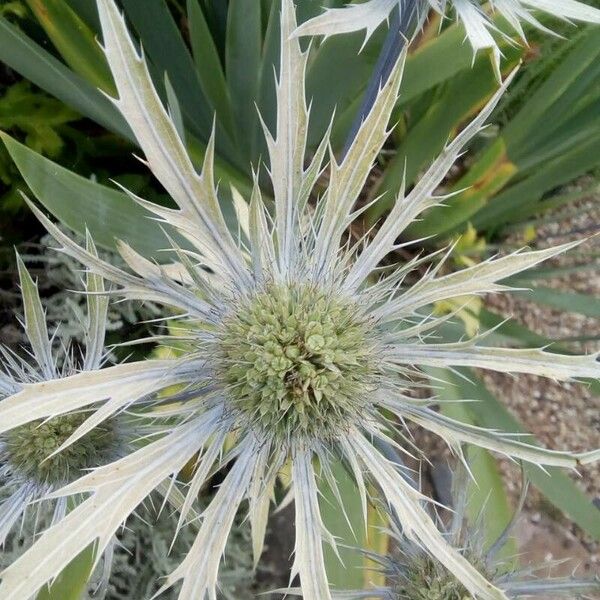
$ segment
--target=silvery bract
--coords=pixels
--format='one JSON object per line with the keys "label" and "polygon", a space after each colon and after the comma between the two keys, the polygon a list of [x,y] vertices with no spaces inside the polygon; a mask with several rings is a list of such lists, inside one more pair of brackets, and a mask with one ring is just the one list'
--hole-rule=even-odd
{"label": "silvery bract", "polygon": [[181,508],[180,525],[184,527],[197,494],[214,470],[229,464],[227,474],[203,516],[198,536],[188,555],[165,583],[165,589],[181,582],[180,600],[216,599],[219,565],[236,512],[247,498],[255,558],[260,557],[275,482],[282,468],[289,466],[296,512],[294,576],[298,575],[306,600],[327,600],[330,595],[321,542],[336,543],[324,528],[319,509],[317,478],[324,477],[336,489],[329,462],[341,456],[354,476],[366,510],[366,480],[374,482],[399,519],[404,535],[445,565],[475,598],[498,600],[507,597],[452,547],[438,530],[423,504],[430,500],[413,488],[381,449],[403,433],[389,418],[416,423],[440,435],[457,453],[466,442],[537,464],[572,467],[598,459],[598,453],[573,454],[534,447],[506,435],[454,421],[434,411],[434,400],[414,399],[410,388],[421,384],[419,367],[463,365],[515,373],[531,373],[561,380],[600,376],[597,356],[565,356],[542,350],[518,350],[477,345],[476,341],[441,343],[429,339],[446,317],[432,317],[427,307],[441,299],[503,290],[499,281],[571,248],[572,244],[541,251],[522,251],[444,276],[436,266],[409,288],[405,278],[429,256],[377,271],[382,260],[396,249],[398,236],[420,213],[444,200],[433,194],[466,144],[482,127],[506,87],[505,83],[478,117],[448,145],[409,194],[400,193],[391,213],[372,236],[352,247],[344,232],[357,215],[354,204],[386,139],[389,118],[398,96],[404,57],[399,60],[342,162],[329,155],[328,187],[314,205],[311,198],[329,148],[327,135],[308,164],[305,155],[308,118],[304,82],[307,54],[300,49],[292,0],[282,1],[276,132],[266,130],[274,204],[265,205],[257,182],[248,206],[234,191],[240,232],[232,235],[220,210],[213,175],[213,142],[209,144],[201,174],[196,173],[176,128],[155,91],[143,59],[138,54],[113,0],[98,0],[105,50],[120,95],[115,103],[135,133],[150,168],[178,206],[175,210],[137,200],[187,239],[188,248],[173,250],[176,265],[158,266],[120,244],[130,272],[108,265],[77,245],[32,207],[67,253],[119,286],[123,296],[163,303],[176,309],[173,339],[183,351],[178,358],[128,363],[43,384],[29,384],[0,403],[0,433],[28,422],[101,402],[101,407],[71,437],[66,446],[126,407],[168,388],[159,415],[169,422],[171,431],[121,460],[97,469],[52,495],[90,494],[86,500],[40,537],[35,545],[1,575],[0,596],[5,600],[27,599],[93,541],[101,552],[125,518],[158,486],[193,460],[196,467]]}
{"label": "silvery bract", "polygon": [[[61,453],[54,453],[89,416],[83,411],[47,419],[29,420],[20,426],[3,432],[0,437],[0,547],[4,545],[8,536],[17,529],[16,525],[29,506],[37,513],[36,522],[57,522],[66,515],[67,497],[60,497],[55,500],[41,501],[47,494],[57,490],[81,476],[85,471],[102,463],[113,461],[129,453],[132,449],[133,431],[129,422],[120,417],[106,420]],[[3,366],[0,370],[0,399],[19,392],[33,383],[43,387],[46,383],[68,377],[81,370],[92,371],[99,369],[104,359],[104,341],[108,300],[101,276],[90,273],[86,276],[87,312],[84,322],[79,324],[83,331],[86,344],[84,356],[79,361],[74,347],[53,349],[53,340],[48,334],[44,312],[37,287],[19,255],[17,260],[24,307],[24,330],[30,346],[27,350],[31,360],[27,361],[7,348],[0,346],[0,356],[3,360]],[[95,254],[92,242],[88,239],[88,250]]]}
{"label": "silvery bract", "polygon": [[[361,30],[365,30],[368,38],[380,24],[387,20],[391,12],[397,7],[401,10],[409,10],[410,0],[367,0],[359,4],[349,4],[346,8],[336,9],[328,9],[322,14],[301,25],[297,30],[297,35],[322,35],[327,36]],[[489,4],[493,12],[501,14],[524,41],[523,23],[550,32],[535,16],[535,11],[545,12],[560,19],[596,23],[600,23],[600,10],[577,0],[490,0]],[[500,32],[484,9],[480,0],[415,0],[414,3],[417,14],[417,22],[422,23],[428,10],[432,9],[442,16],[451,13],[463,24],[467,36],[474,51],[489,48],[493,51],[495,64],[498,68],[500,57],[500,50],[493,34],[506,35]]]}

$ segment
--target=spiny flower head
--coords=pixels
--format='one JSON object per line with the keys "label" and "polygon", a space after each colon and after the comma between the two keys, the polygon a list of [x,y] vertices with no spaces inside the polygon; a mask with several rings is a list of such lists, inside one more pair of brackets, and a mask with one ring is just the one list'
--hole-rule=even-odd
{"label": "spiny flower head", "polygon": [[[77,479],[88,470],[121,457],[130,450],[130,434],[123,418],[116,417],[103,422],[93,429],[82,432],[82,427],[91,414],[84,412],[68,412],[58,411],[57,415],[29,421],[0,435],[0,481],[1,487],[0,514],[0,545],[4,544],[13,527],[28,506],[34,502],[38,512],[46,509],[57,518],[64,516],[66,508],[65,500],[40,502],[46,495]],[[88,310],[87,322],[82,324],[86,341],[86,352],[82,361],[75,360],[71,349],[65,348],[63,352],[55,351],[52,338],[48,336],[43,308],[37,287],[21,258],[17,257],[25,315],[24,328],[30,344],[29,361],[1,346],[0,354],[5,360],[5,368],[0,371],[0,399],[32,385],[63,379],[78,372],[82,366],[86,369],[98,369],[103,361],[107,298],[97,295],[87,295]],[[104,289],[102,278],[88,273],[86,288],[91,294],[101,293]],[[88,251],[95,255],[94,245],[88,239]]]}
{"label": "spiny flower head", "polygon": [[[459,464],[453,478],[453,511],[451,519],[443,519],[441,514],[436,515],[439,528],[449,543],[456,547],[478,571],[504,591],[508,599],[515,600],[539,596],[557,598],[588,598],[587,594],[600,592],[600,578],[582,579],[574,577],[539,577],[540,572],[557,565],[560,561],[543,565],[533,565],[522,568],[514,566],[519,557],[507,557],[502,552],[519,521],[529,486],[525,483],[513,517],[496,539],[489,543],[483,523],[484,511],[473,521],[466,516],[469,502],[467,470]],[[385,576],[387,586],[371,590],[368,597],[384,600],[470,600],[472,596],[459,579],[446,570],[420,547],[404,537],[395,517],[390,515],[391,528],[388,532],[390,548],[386,555],[369,552],[365,552]],[[359,590],[343,595],[348,600],[365,598],[365,590]]]}
{"label": "spiny flower head", "polygon": [[494,35],[510,38],[507,34],[501,31],[493,22],[492,15],[497,13],[502,15],[523,41],[526,41],[523,24],[535,27],[546,32],[550,32],[535,16],[536,11],[543,12],[566,21],[570,20],[594,23],[600,23],[600,10],[577,0],[490,0],[491,15],[483,6],[484,2],[479,0],[367,0],[359,4],[350,4],[345,8],[328,9],[322,14],[302,24],[297,30],[297,35],[322,35],[327,36],[354,31],[366,30],[367,39],[380,24],[388,19],[393,10],[398,9],[401,14],[408,11],[417,24],[417,30],[424,21],[430,8],[443,17],[448,13],[454,13],[456,19],[463,24],[466,34],[474,51],[488,48],[492,49],[496,71],[499,78],[500,49]]}
{"label": "spiny flower head", "polygon": [[[122,296],[173,306],[178,333],[165,341],[181,349],[174,358],[127,363],[16,391],[0,404],[0,433],[46,417],[101,404],[78,430],[89,431],[118,412],[154,398],[162,405],[155,415],[165,422],[165,433],[114,463],[102,466],[55,492],[57,496],[90,495],[1,574],[0,595],[5,600],[29,598],[90,543],[103,550],[127,516],[156,489],[167,486],[180,510],[178,527],[185,527],[198,493],[214,470],[229,466],[220,487],[203,514],[198,534],[187,556],[166,580],[163,590],[181,582],[179,600],[216,599],[219,564],[238,510],[247,501],[255,560],[261,555],[274,486],[284,465],[291,474],[295,504],[295,557],[291,577],[299,576],[305,600],[330,600],[322,540],[335,544],[320,517],[318,478],[323,477],[343,504],[331,467],[332,457],[339,457],[355,480],[366,513],[368,480],[396,513],[404,535],[451,571],[474,598],[504,600],[508,597],[446,540],[424,506],[429,499],[407,482],[398,465],[387,460],[384,453],[404,436],[402,424],[409,421],[440,435],[458,454],[466,442],[540,465],[572,467],[598,459],[598,452],[574,453],[542,449],[502,434],[452,420],[435,411],[435,398],[423,399],[409,391],[423,382],[423,367],[471,366],[516,373],[531,373],[561,380],[600,376],[597,356],[565,356],[542,350],[498,348],[472,340],[448,343],[435,337],[447,318],[431,315],[430,306],[439,300],[504,290],[500,281],[570,248],[572,244],[540,251],[521,251],[477,264],[458,272],[441,275],[441,261],[408,285],[415,270],[436,257],[420,257],[380,270],[381,261],[398,250],[398,237],[419,214],[444,200],[434,193],[469,140],[479,132],[508,84],[508,80],[475,120],[451,142],[410,191],[401,190],[390,213],[373,234],[352,246],[344,241],[347,229],[360,213],[354,206],[386,139],[390,117],[398,98],[404,55],[398,61],[342,161],[329,154],[328,186],[318,199],[315,189],[329,150],[327,133],[309,160],[306,155],[309,114],[305,94],[305,73],[308,57],[293,34],[297,27],[292,0],[282,0],[280,57],[276,88],[277,114],[274,132],[265,127],[273,203],[266,201],[257,179],[247,204],[233,191],[239,227],[229,227],[220,208],[213,168],[214,139],[209,142],[201,172],[197,171],[113,0],[98,0],[104,48],[119,93],[114,102],[135,134],[150,169],[175,202],[177,208],[162,207],[131,195],[184,243],[171,248],[172,265],[155,264],[124,243],[119,246],[128,270],[109,265],[65,235],[31,203],[31,207],[68,254],[115,284]],[[193,467],[185,493],[172,482],[185,465]]]}
{"label": "spiny flower head", "polygon": [[42,484],[51,482],[55,485],[63,485],[78,477],[84,472],[105,462],[109,458],[116,458],[116,454],[108,451],[116,445],[118,433],[115,428],[116,424],[110,421],[103,423],[57,454],[53,454],[66,442],[87,419],[87,414],[82,413],[62,415],[45,421],[34,421],[23,425],[8,432],[3,442],[3,452],[11,466],[13,477],[22,477]]}
{"label": "spiny flower head", "polygon": [[229,390],[232,407],[238,410],[241,418],[255,422],[259,428],[282,437],[282,442],[301,434],[322,439],[337,433],[366,410],[365,397],[376,384],[375,340],[370,339],[370,321],[355,302],[309,284],[278,284],[272,283],[240,304],[222,323],[222,336],[218,344],[220,377]]}

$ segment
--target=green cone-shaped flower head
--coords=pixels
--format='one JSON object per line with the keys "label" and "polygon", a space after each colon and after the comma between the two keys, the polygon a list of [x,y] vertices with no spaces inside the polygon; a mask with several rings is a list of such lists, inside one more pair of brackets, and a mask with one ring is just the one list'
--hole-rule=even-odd
{"label": "green cone-shaped flower head", "polygon": [[375,341],[370,338],[370,320],[355,302],[309,284],[278,284],[272,283],[259,293],[253,294],[222,322],[222,337],[219,341],[219,372],[224,384],[229,390],[232,407],[239,411],[240,417],[256,423],[258,428],[280,436],[283,442],[302,434],[323,439],[338,432],[366,412],[365,398],[376,383]]}

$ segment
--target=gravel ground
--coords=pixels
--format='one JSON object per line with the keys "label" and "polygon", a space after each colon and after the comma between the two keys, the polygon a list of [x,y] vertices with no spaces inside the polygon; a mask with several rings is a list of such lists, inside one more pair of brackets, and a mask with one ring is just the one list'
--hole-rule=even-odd
{"label": "gravel ground", "polygon": [[[554,382],[533,376],[514,377],[493,373],[481,373],[488,386],[543,444],[557,449],[588,450],[600,447],[600,397],[595,396],[586,385]],[[573,557],[556,572],[567,575],[577,566],[577,572],[600,575],[600,545],[589,540],[584,533],[556,511],[533,489],[528,499],[522,525],[519,529],[521,548],[527,560],[551,560]],[[555,222],[545,224],[537,229],[537,236],[532,246],[542,248],[577,239],[586,240],[578,248],[554,260],[547,266],[560,267],[593,264],[593,268],[542,281],[544,285],[560,290],[583,293],[600,300],[600,261],[596,255],[600,254],[600,238],[588,239],[600,231],[600,195],[578,203],[575,212],[559,213]],[[580,336],[600,336],[600,321],[583,315],[555,310],[513,295],[494,295],[486,299],[487,306],[500,314],[510,316],[538,333],[553,339]],[[595,465],[580,468],[581,477],[573,476],[577,483],[591,498],[600,499],[600,467]],[[501,466],[513,499],[517,495],[519,486],[518,471],[504,462]],[[592,352],[600,350],[600,342],[589,342],[572,344],[577,351]],[[520,245],[516,237],[515,244]]]}
{"label": "gravel ground", "polygon": [[[587,450],[600,447],[600,397],[594,396],[585,384],[561,383],[533,376],[521,375],[515,376],[479,371],[488,387],[543,444],[556,449]],[[600,545],[588,537],[532,488],[516,530],[522,564],[549,564],[555,561],[566,561],[550,570],[553,576],[600,576]],[[567,212],[557,213],[553,222],[538,226],[536,239],[526,244],[517,233],[508,242],[517,248],[527,245],[538,249],[579,239],[584,242],[569,253],[546,263],[543,267],[562,267],[593,264],[592,268],[545,280],[542,285],[565,291],[582,293],[600,299],[600,257],[600,237],[587,239],[600,230],[600,195],[581,202]],[[484,298],[487,308],[506,317],[511,317],[541,335],[554,339],[600,336],[600,321],[583,315],[556,310],[525,299],[525,294],[495,294]],[[591,498],[600,501],[600,467],[596,465],[580,468],[580,477],[573,475],[574,482]],[[416,428],[414,434],[418,445],[428,449],[428,454],[438,464],[453,460],[442,441]],[[521,489],[521,470],[508,460],[499,460],[500,467],[511,501],[515,505]],[[600,350],[600,341],[565,344],[576,352],[592,352]],[[431,473],[425,472],[424,482],[431,481]],[[600,595],[589,595],[585,598],[600,599]]]}

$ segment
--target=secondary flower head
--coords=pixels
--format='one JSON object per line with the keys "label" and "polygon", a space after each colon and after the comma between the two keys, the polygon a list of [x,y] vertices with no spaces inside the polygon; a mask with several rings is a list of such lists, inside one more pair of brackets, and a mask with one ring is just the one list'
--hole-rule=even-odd
{"label": "secondary flower head", "polygon": [[566,250],[572,245],[534,252],[520,251],[443,277],[436,266],[409,287],[407,278],[428,256],[377,271],[383,259],[394,252],[403,229],[422,212],[442,201],[433,194],[468,141],[481,129],[507,85],[449,145],[410,192],[400,194],[391,213],[372,236],[353,246],[345,241],[345,232],[359,213],[353,208],[386,137],[388,123],[398,95],[404,57],[400,58],[341,163],[330,154],[328,187],[319,199],[314,192],[330,145],[327,134],[309,161],[305,155],[309,115],[305,95],[305,71],[308,55],[300,49],[292,0],[281,3],[281,55],[276,89],[278,110],[274,133],[265,127],[273,202],[264,199],[257,180],[247,205],[233,190],[239,227],[229,228],[221,211],[213,175],[213,141],[209,142],[201,172],[195,170],[177,129],[154,88],[143,58],[139,55],[113,0],[98,0],[104,47],[119,94],[115,103],[136,136],[150,168],[178,207],[163,207],[135,198],[187,244],[172,249],[173,265],[158,265],[121,243],[121,253],[131,270],[110,266],[65,236],[32,204],[32,208],[67,253],[116,284],[124,297],[150,300],[174,307],[179,330],[173,341],[180,350],[177,358],[134,362],[74,376],[50,385],[29,387],[0,403],[0,433],[63,410],[103,403],[78,430],[88,431],[121,409],[164,390],[170,390],[158,415],[169,420],[170,432],[114,463],[101,467],[59,490],[56,495],[90,494],[89,498],[43,535],[29,551],[2,573],[0,596],[7,600],[29,597],[91,542],[104,549],[124,519],[154,490],[192,461],[193,473],[181,505],[180,526],[184,527],[197,494],[215,468],[231,465],[205,513],[195,542],[180,566],[167,578],[165,589],[181,582],[180,600],[215,599],[219,565],[237,510],[247,498],[255,558],[260,557],[273,489],[280,469],[289,461],[295,501],[296,544],[293,576],[299,575],[306,600],[331,599],[321,540],[332,542],[320,517],[317,475],[337,489],[329,463],[339,455],[355,478],[366,512],[367,500],[365,476],[372,480],[398,516],[404,534],[451,570],[474,597],[489,600],[507,599],[505,593],[486,579],[440,532],[422,504],[427,501],[384,456],[382,446],[395,445],[403,430],[394,423],[412,421],[440,435],[458,452],[466,441],[539,465],[572,466],[597,459],[597,453],[574,454],[541,449],[500,434],[446,418],[434,410],[435,399],[415,399],[409,390],[420,383],[421,366],[472,366],[565,379],[600,376],[597,356],[564,356],[540,350],[518,350],[480,346],[476,342],[442,343],[428,338],[448,318],[431,316],[428,306],[445,298],[503,290],[499,281]]}
{"label": "secondary flower head", "polygon": [[[59,521],[66,513],[66,498],[39,502],[48,494],[75,480],[91,468],[121,457],[130,449],[123,420],[116,418],[104,421],[71,444],[61,452],[56,453],[88,418],[89,413],[81,412],[66,413],[61,409],[56,416],[48,414],[45,418],[29,421],[0,435],[0,546],[4,544],[13,527],[32,503],[37,510],[54,515],[53,521]],[[17,257],[25,315],[24,327],[30,346],[31,361],[25,360],[6,348],[0,347],[0,354],[5,360],[5,369],[0,371],[0,399],[34,384],[43,385],[47,382],[70,376],[81,369],[71,348],[66,348],[62,353],[54,352],[46,326],[45,317],[37,287],[19,256]],[[83,364],[84,369],[94,370],[99,368],[103,359],[107,298],[96,295],[88,295],[88,319],[84,326],[87,346]],[[101,277],[88,273],[86,289],[93,294],[103,293],[104,289]],[[88,249],[95,252],[90,242]]]}
{"label": "secondary flower head", "polygon": [[[447,541],[461,552],[485,577],[496,584],[512,600],[538,597],[567,598],[588,598],[588,593],[597,593],[600,589],[600,581],[598,577],[592,579],[544,576],[540,574],[561,563],[528,566],[524,568],[514,568],[515,557],[506,557],[506,545],[518,524],[529,486],[524,485],[516,510],[511,520],[495,540],[487,540],[483,520],[484,514],[480,513],[474,523],[467,516],[469,497],[467,491],[469,487],[466,470],[461,464],[456,472],[453,482],[453,515],[445,521],[438,515],[439,527]],[[389,549],[388,554],[366,553],[368,557],[385,576],[386,586],[364,590],[349,591],[343,595],[344,600],[358,600],[365,597],[383,600],[468,600],[471,596],[459,580],[446,570],[420,547],[404,537],[394,516],[390,514]]]}
{"label": "secondary flower head", "polygon": [[501,15],[525,42],[524,24],[549,32],[547,28],[536,18],[536,12],[546,13],[560,19],[594,23],[600,23],[600,10],[577,0],[493,0],[489,2],[490,12],[483,7],[484,2],[479,0],[368,0],[359,4],[350,4],[345,8],[328,9],[322,14],[302,24],[295,32],[299,35],[322,35],[327,36],[354,31],[365,30],[368,38],[380,24],[387,20],[394,9],[414,12],[417,23],[422,24],[430,9],[443,16],[450,12],[464,26],[467,37],[474,51],[489,48],[493,51],[495,65],[498,70],[501,52],[494,35],[509,38],[494,23],[492,17],[496,13]]}

